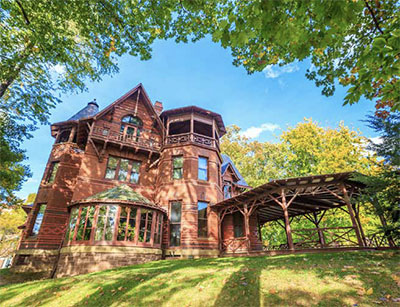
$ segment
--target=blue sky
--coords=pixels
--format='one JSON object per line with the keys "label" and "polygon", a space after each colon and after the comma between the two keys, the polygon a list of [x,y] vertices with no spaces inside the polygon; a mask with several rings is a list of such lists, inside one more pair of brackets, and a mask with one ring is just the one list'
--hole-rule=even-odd
{"label": "blue sky", "polygon": [[[189,105],[196,105],[221,114],[226,125],[236,124],[251,136],[256,136],[259,141],[274,141],[282,129],[295,125],[306,117],[318,121],[322,126],[336,127],[342,119],[346,125],[359,130],[367,137],[376,137],[375,133],[362,122],[367,114],[372,113],[374,109],[372,102],[364,100],[353,106],[342,106],[345,90],[339,86],[334,96],[328,98],[321,95],[321,90],[305,77],[306,69],[310,67],[310,62],[297,63],[285,68],[274,67],[249,76],[244,68],[233,66],[230,51],[221,47],[206,38],[196,43],[178,44],[172,41],[158,41],[153,46],[153,58],[146,62],[130,56],[123,56],[119,62],[120,72],[112,76],[105,76],[100,83],[88,83],[88,91],[78,94],[61,96],[63,103],[58,105],[52,112],[50,122],[64,121],[74,114],[95,98],[102,109],[124,94],[139,83],[143,84],[153,103],[157,100],[163,102],[164,110]],[[41,126],[34,134],[33,138],[23,143],[33,175],[16,195],[24,198],[30,193],[37,191],[54,140],[50,135],[50,126]]]}

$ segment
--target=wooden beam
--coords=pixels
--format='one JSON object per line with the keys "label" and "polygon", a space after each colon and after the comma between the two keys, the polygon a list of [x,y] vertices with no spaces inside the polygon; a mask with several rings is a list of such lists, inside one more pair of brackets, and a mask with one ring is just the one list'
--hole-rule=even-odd
{"label": "wooden beam", "polygon": [[360,247],[364,246],[359,229],[357,225],[357,224],[349,197],[348,196],[347,191],[344,185],[341,186],[344,197],[343,199],[345,200],[346,204],[351,220],[353,227],[356,233],[357,240]]}
{"label": "wooden beam", "polygon": [[294,247],[291,230],[289,218],[289,214],[288,213],[286,199],[285,190],[283,189],[281,190],[282,204],[282,208],[284,215],[285,225],[285,229],[287,237],[287,241],[289,249],[293,251],[294,251]]}

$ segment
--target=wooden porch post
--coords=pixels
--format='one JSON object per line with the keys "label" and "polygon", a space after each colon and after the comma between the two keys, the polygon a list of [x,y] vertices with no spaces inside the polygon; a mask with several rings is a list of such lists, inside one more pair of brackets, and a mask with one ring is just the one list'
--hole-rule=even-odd
{"label": "wooden porch post", "polygon": [[358,245],[363,248],[364,244],[361,237],[360,231],[357,225],[357,224],[353,210],[346,188],[343,184],[342,186],[342,190],[344,197],[345,202],[351,219],[353,227],[355,231],[357,237]]}
{"label": "wooden porch post", "polygon": [[319,239],[319,241],[321,245],[321,247],[324,247],[325,245],[325,241],[322,230],[319,227],[320,220],[318,220],[318,217],[317,212],[313,212],[314,222],[314,223],[316,227]]}
{"label": "wooden porch post", "polygon": [[360,231],[360,234],[362,238],[365,247],[366,246],[367,246],[366,238],[364,233],[360,219],[359,213],[359,207],[358,210],[355,204],[352,205],[356,220]]}
{"label": "wooden porch post", "polygon": [[289,250],[294,250],[294,246],[292,236],[290,224],[288,211],[287,207],[286,197],[284,189],[283,188],[281,192],[282,198],[282,207],[281,205],[284,214],[285,228]]}
{"label": "wooden porch post", "polygon": [[247,245],[248,251],[249,253],[251,246],[250,241],[250,237],[249,220],[249,213],[247,204],[244,204],[244,212],[245,232],[245,236],[247,240]]}
{"label": "wooden porch post", "polygon": [[218,226],[218,242],[220,254],[222,251],[222,228],[221,230],[222,225],[221,214],[223,212],[217,212]]}
{"label": "wooden porch post", "polygon": [[70,133],[69,137],[68,142],[73,142],[74,137],[76,132],[76,128],[77,127],[73,126],[70,132]]}

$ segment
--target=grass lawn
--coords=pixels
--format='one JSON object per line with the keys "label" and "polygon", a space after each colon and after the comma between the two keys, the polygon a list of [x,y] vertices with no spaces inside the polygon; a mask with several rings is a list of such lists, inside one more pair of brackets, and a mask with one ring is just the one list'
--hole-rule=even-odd
{"label": "grass lawn", "polygon": [[[51,280],[41,280],[0,286],[0,306],[78,306],[82,305],[97,306],[187,306],[269,306],[275,305],[300,306],[318,305],[323,306],[368,306],[380,304],[387,306],[400,306],[396,301],[400,296],[400,252],[357,252],[291,255],[271,257],[251,257],[161,261],[78,276]],[[1,272],[0,279],[5,274]]]}

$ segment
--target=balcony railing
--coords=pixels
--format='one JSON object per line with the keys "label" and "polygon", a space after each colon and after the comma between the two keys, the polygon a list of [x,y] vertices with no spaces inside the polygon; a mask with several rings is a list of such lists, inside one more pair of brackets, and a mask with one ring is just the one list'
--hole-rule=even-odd
{"label": "balcony railing", "polygon": [[217,148],[219,151],[219,144],[217,140],[211,137],[209,137],[202,135],[194,133],[182,133],[184,134],[179,134],[167,136],[166,143],[166,145],[180,144],[193,143],[206,146],[213,147]]}
{"label": "balcony railing", "polygon": [[124,145],[133,147],[137,147],[145,149],[149,149],[154,151],[158,151],[161,149],[161,145],[158,141],[140,136],[137,136],[129,134],[122,134],[124,133],[110,131],[109,129],[100,127],[94,127],[92,133],[92,137],[99,139]]}

